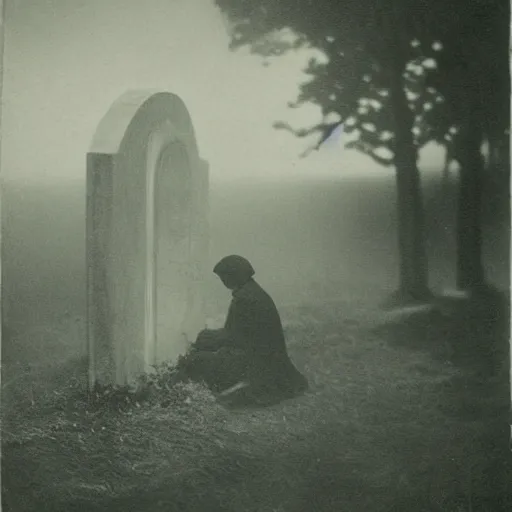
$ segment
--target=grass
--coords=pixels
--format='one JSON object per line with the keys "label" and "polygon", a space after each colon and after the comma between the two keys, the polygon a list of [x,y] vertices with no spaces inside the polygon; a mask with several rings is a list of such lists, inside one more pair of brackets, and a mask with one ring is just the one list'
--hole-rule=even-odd
{"label": "grass", "polygon": [[[489,511],[512,510],[509,483],[512,479],[506,455],[509,398],[505,310],[495,304],[439,300],[432,308],[403,316],[361,307],[348,300],[291,307],[283,312],[291,356],[310,381],[311,388],[305,396],[263,409],[229,411],[219,406],[209,391],[197,384],[181,385],[163,393],[171,403],[162,408],[162,393],[146,401],[122,405],[110,395],[89,402],[83,397],[81,379],[67,375],[67,386],[37,396],[34,404],[20,399],[3,420],[3,479],[4,508],[13,512],[34,510],[207,511],[297,512],[302,511]],[[75,375],[80,376],[80,363],[76,363]]]}

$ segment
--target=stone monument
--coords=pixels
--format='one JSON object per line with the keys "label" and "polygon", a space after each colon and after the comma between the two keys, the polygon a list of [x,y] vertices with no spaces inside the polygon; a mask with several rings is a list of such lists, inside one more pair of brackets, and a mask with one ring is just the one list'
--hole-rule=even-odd
{"label": "stone monument", "polygon": [[151,370],[153,365],[165,361],[175,361],[205,325],[202,291],[208,253],[208,164],[200,158],[191,120],[186,107],[179,97],[168,92],[130,91],[121,96],[111,107],[97,127],[87,158],[86,245],[87,271],[87,333],[89,357],[89,384],[132,384],[140,374]]}

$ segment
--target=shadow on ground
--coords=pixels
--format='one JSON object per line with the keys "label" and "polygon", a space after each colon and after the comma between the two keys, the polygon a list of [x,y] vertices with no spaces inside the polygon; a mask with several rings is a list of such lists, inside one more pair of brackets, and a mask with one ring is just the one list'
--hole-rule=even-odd
{"label": "shadow on ground", "polygon": [[510,303],[506,294],[493,290],[489,290],[482,294],[471,298],[443,296],[435,297],[431,304],[412,312],[405,309],[402,315],[399,310],[386,321],[373,329],[373,333],[394,346],[408,349],[426,351],[435,359],[449,361],[455,365],[490,375],[494,375],[509,366]]}
{"label": "shadow on ground", "polygon": [[[298,368],[308,376],[312,389],[302,397],[259,410],[230,411],[216,433],[206,420],[198,443],[186,423],[184,431],[162,416],[159,443],[174,445],[165,453],[155,449],[147,464],[167,471],[131,477],[133,485],[113,498],[92,492],[90,500],[61,494],[58,499],[47,490],[49,470],[53,478],[61,480],[60,491],[79,483],[81,492],[99,476],[98,461],[106,462],[108,453],[120,468],[123,457],[108,444],[87,455],[77,443],[75,483],[64,472],[70,454],[58,460],[59,447],[58,434],[17,447],[9,444],[2,461],[9,481],[3,481],[14,496],[24,494],[27,500],[5,510],[88,511],[279,512],[339,511],[392,512],[498,512],[512,510],[512,473],[507,449],[509,438],[508,300],[495,294],[476,300],[436,299],[429,308],[369,314],[369,308],[355,308],[352,296],[338,304],[296,307],[284,312],[291,356]],[[146,437],[159,414],[156,410],[140,421],[138,456],[152,443]],[[45,443],[45,457],[34,458],[34,443]],[[192,448],[179,458],[178,451],[186,439]],[[212,437],[216,435],[223,441],[217,449]],[[129,467],[125,477],[112,481],[129,482]],[[133,462],[134,457],[129,450],[123,454]]]}

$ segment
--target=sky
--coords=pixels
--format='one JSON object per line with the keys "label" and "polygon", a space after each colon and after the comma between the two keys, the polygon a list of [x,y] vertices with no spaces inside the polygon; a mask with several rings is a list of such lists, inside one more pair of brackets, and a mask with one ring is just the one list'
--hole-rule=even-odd
{"label": "sky", "polygon": [[[223,18],[210,0],[37,0],[6,0],[2,136],[2,171],[4,179],[31,182],[65,178],[83,180],[85,176],[85,156],[97,124],[113,102],[126,90],[141,88],[160,89],[175,93],[183,99],[191,115],[202,157],[209,161],[212,179],[231,179],[235,177],[294,177],[300,175],[337,175],[376,169],[373,163],[365,157],[343,149],[340,137],[306,159],[298,158],[309,143],[272,128],[273,121],[284,120],[298,127],[307,126],[319,121],[319,110],[309,105],[299,111],[287,109],[287,102],[295,99],[299,85],[306,77],[301,73],[312,52],[302,51],[274,59],[269,67],[262,66],[262,59],[245,51],[231,52],[228,48],[229,38]],[[441,156],[428,149],[421,163],[440,165]]]}

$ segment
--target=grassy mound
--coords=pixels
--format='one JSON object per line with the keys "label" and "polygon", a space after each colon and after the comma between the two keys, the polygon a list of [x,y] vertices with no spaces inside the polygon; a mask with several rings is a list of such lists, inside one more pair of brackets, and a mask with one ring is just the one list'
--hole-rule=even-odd
{"label": "grassy mound", "polygon": [[[175,502],[182,505],[175,510],[184,510],[183,501],[197,504],[198,496],[197,489],[213,489],[211,480],[218,469],[232,465],[234,456],[230,448],[230,441],[223,427],[227,412],[218,405],[212,393],[201,384],[188,382],[169,385],[175,370],[169,365],[163,365],[144,379],[136,389],[117,387],[98,387],[94,393],[87,393],[82,382],[72,380],[66,388],[51,391],[32,404],[21,404],[2,419],[3,465],[3,498],[6,509],[15,511],[34,510],[68,510],[81,504],[88,510],[131,496],[142,496],[166,486]],[[187,490],[193,480],[195,490],[191,498]],[[238,465],[242,458],[237,454]]]}
{"label": "grassy mound", "polygon": [[[35,401],[19,400],[3,422],[4,509],[14,511],[131,511],[286,512],[346,510],[419,512],[512,510],[512,494],[509,490],[512,470],[503,456],[508,437],[507,413],[510,402],[507,373],[502,357],[482,358],[481,345],[501,347],[504,325],[495,307],[480,312],[471,305],[447,305],[437,312],[429,310],[381,317],[366,309],[354,310],[353,298],[334,304],[321,303],[283,310],[291,358],[310,381],[310,390],[302,397],[263,409],[228,411],[219,406],[213,394],[199,383],[174,383],[175,367],[162,365],[136,389],[103,388],[88,396],[80,379],[67,378],[67,384],[47,393],[34,393]],[[43,376],[32,384],[35,391],[48,379]],[[482,360],[484,371],[474,363]],[[458,357],[466,351],[471,357]]]}

